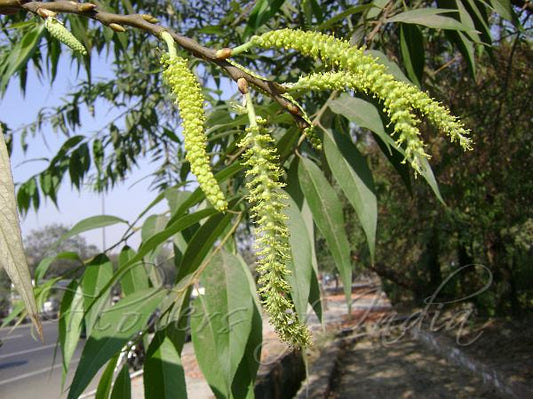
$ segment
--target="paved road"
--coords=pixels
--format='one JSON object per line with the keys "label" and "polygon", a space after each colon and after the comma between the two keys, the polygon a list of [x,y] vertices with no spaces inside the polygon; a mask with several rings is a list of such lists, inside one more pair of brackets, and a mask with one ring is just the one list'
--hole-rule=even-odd
{"label": "paved road", "polygon": [[[54,361],[54,354],[56,350],[57,334],[57,321],[48,321],[43,324],[43,331],[45,340],[44,344],[31,336],[31,325],[20,326],[13,330],[9,328],[0,329],[0,338],[4,344],[0,348],[0,398],[5,399],[52,399],[65,398],[67,394],[61,393],[61,377],[62,371],[60,351],[58,347]],[[80,358],[82,345],[80,344],[73,357],[72,366],[76,365]],[[96,383],[92,383],[88,390],[95,389]],[[70,374],[68,381],[72,378]]]}

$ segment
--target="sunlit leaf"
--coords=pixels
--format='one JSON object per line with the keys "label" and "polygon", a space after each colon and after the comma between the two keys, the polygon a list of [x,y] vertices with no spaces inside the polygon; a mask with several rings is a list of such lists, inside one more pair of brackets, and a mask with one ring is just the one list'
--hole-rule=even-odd
{"label": "sunlit leaf", "polygon": [[247,277],[241,267],[239,259],[224,251],[217,253],[202,276],[202,283],[205,288],[205,293],[194,300],[193,304],[194,312],[191,318],[191,328],[193,342],[199,365],[207,381],[217,396],[229,397],[231,393],[233,380],[243,357],[252,327],[252,320],[254,312],[254,301]]}
{"label": "sunlit leaf", "polygon": [[107,215],[99,215],[84,219],[76,224],[65,234],[61,238],[61,240],[65,240],[69,238],[77,235],[84,232],[96,229],[101,228],[120,223],[126,223],[128,222],[118,217]]}
{"label": "sunlit leaf", "polygon": [[101,367],[119,351],[128,341],[132,336],[142,329],[151,315],[166,294],[164,290],[157,288],[151,288],[146,290],[139,291],[121,300],[116,304],[102,312],[93,332],[89,337],[83,350],[75,375],[68,393],[68,399],[78,398]]}
{"label": "sunlit leaf", "polygon": [[31,277],[23,247],[15,196],[14,186],[9,157],[1,124],[0,127],[0,268],[4,269],[21,297],[32,320],[41,338],[42,338],[42,327],[39,319],[37,307],[34,296]]}

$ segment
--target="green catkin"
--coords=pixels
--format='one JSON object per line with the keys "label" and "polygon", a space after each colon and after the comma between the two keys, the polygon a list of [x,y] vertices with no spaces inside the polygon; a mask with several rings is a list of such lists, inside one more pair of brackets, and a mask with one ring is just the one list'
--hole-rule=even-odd
{"label": "green catkin", "polygon": [[73,50],[74,52],[78,52],[83,55],[87,55],[87,51],[78,39],[64,26],[62,22],[53,17],[47,17],[44,24],[51,36],[63,43]]}
{"label": "green catkin", "polygon": [[[385,109],[390,119],[394,124],[395,133],[400,134],[396,144],[401,144],[405,142],[405,157],[411,164],[415,171],[421,173],[422,163],[422,158],[429,158],[424,149],[424,143],[420,137],[418,128],[416,126],[418,121],[409,109],[409,105],[401,94],[402,91],[395,87],[391,84],[391,90],[385,99],[380,98],[385,105]],[[313,91],[322,90],[341,90],[347,88],[367,93],[371,90],[371,83],[348,72],[325,72],[327,73],[313,74],[302,77],[294,84],[288,88],[292,91],[296,91],[309,90]]]}
{"label": "green catkin", "polygon": [[[443,130],[451,137],[452,141],[458,140],[464,148],[469,148],[470,142],[466,136],[468,132],[446,109],[413,86],[397,81],[387,70],[385,66],[377,62],[375,58],[365,54],[363,49],[353,47],[346,41],[337,39],[331,36],[316,32],[309,32],[287,29],[282,29],[252,37],[250,44],[266,48],[276,47],[296,50],[305,55],[322,60],[328,66],[339,70],[345,75],[327,75],[329,82],[320,82],[320,78],[325,74],[315,75],[312,83],[315,89],[330,89],[333,84],[345,88],[348,81],[344,80],[340,85],[340,78],[350,78],[349,82],[353,87],[377,98],[384,103],[385,110],[394,124],[394,131],[398,136],[398,144],[405,143],[406,149],[406,160],[410,162],[416,171],[420,172],[422,158],[428,158],[417,125],[419,121],[412,112],[413,108],[418,109],[427,116],[430,121]],[[303,81],[299,86],[303,88]],[[243,50],[248,47],[242,46]]]}
{"label": "green catkin", "polygon": [[180,111],[183,125],[184,144],[186,151],[186,158],[190,163],[192,172],[196,177],[200,186],[209,202],[219,211],[225,211],[227,207],[227,202],[221,189],[212,172],[208,155],[206,150],[207,146],[207,139],[205,133],[205,127],[204,98],[199,84],[195,76],[188,67],[186,60],[174,54],[170,56],[166,53],[160,58],[164,69],[162,75],[165,82],[170,87]]}
{"label": "green catkin", "polygon": [[263,126],[264,121],[259,120],[259,124],[254,124],[246,129],[246,135],[238,145],[246,149],[244,154],[245,164],[249,169],[246,173],[248,180],[246,185],[249,191],[248,199],[252,206],[251,213],[256,225],[255,236],[258,259],[259,291],[263,299],[263,306],[281,339],[298,348],[307,347],[311,340],[310,333],[306,327],[299,319],[290,296],[290,286],[286,279],[290,272],[286,266],[291,260],[291,255],[286,217],[283,211],[286,207],[287,196],[282,189],[283,185],[280,181],[281,171],[278,165],[278,156],[276,152],[274,140]]}

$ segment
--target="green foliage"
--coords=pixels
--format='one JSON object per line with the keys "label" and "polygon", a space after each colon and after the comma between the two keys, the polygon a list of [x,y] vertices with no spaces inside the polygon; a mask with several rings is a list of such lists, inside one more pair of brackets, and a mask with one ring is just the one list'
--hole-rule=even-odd
{"label": "green foliage", "polygon": [[[452,270],[452,262],[480,261],[487,264],[497,277],[499,291],[490,293],[484,307],[509,309],[513,295],[499,297],[499,292],[513,292],[515,302],[531,305],[531,291],[518,285],[517,277],[533,275],[525,265],[531,256],[530,184],[516,171],[529,166],[532,152],[527,119],[531,53],[526,16],[515,12],[508,1],[444,1],[432,2],[376,1],[354,4],[344,1],[221,1],[207,8],[203,2],[137,1],[109,0],[83,10],[70,2],[57,2],[59,17],[88,53],[84,58],[65,51],[43,28],[42,12],[33,11],[34,1],[24,4],[35,16],[22,12],[0,18],[0,94],[18,77],[24,92],[30,67],[40,79],[55,82],[60,58],[86,73],[58,107],[40,109],[36,120],[19,129],[9,129],[9,149],[18,142],[24,152],[34,136],[52,128],[65,136],[64,142],[44,168],[18,186],[17,203],[22,214],[48,198],[57,204],[59,187],[68,178],[75,190],[87,185],[100,192],[125,179],[143,156],[159,165],[153,177],[154,199],[133,222],[106,215],[84,219],[60,237],[67,244],[82,232],[119,223],[127,224],[127,233],[111,247],[120,251],[115,266],[109,252],[97,255],[70,247],[44,254],[35,271],[38,301],[56,283],[53,261],[75,261],[83,275],[73,273],[61,305],[60,341],[66,373],[84,324],[88,335],[68,397],[78,397],[101,368],[105,368],[96,392],[99,399],[131,396],[128,369],[117,361],[129,339],[138,339],[156,309],[160,315],[153,338],[147,344],[144,379],[146,397],[186,398],[184,363],[180,360],[189,323],[197,361],[217,398],[251,397],[260,360],[263,323],[257,285],[264,307],[282,337],[300,347],[310,340],[304,325],[309,303],[321,318],[318,260],[327,255],[343,283],[346,299],[350,303],[352,275],[364,264],[402,288],[390,292],[421,299]],[[432,133],[433,126],[467,149],[471,143],[461,122],[429,92],[464,118],[474,137],[475,151],[464,154]],[[104,127],[91,135],[82,130],[82,117],[104,103],[112,115],[97,114]],[[109,65],[108,78],[94,77],[91,61],[98,57]],[[257,246],[251,260],[258,265],[253,276],[238,250]],[[476,273],[457,283],[452,295],[481,282]],[[125,244],[128,236],[140,230],[141,245],[134,249]],[[312,124],[324,147],[306,141]],[[246,109],[237,103],[241,98],[229,81],[234,80],[246,98]],[[162,263],[173,268],[172,278],[161,277]],[[167,41],[169,54],[161,60],[160,39]],[[156,214],[153,206],[167,202],[167,212]],[[112,306],[111,290],[119,290],[121,299]],[[201,286],[206,292],[193,299],[190,292]],[[121,17],[119,26],[111,13],[140,15]],[[169,104],[169,94],[176,96],[179,109]],[[410,165],[425,179],[413,180]],[[512,106],[521,93],[522,108]]]}

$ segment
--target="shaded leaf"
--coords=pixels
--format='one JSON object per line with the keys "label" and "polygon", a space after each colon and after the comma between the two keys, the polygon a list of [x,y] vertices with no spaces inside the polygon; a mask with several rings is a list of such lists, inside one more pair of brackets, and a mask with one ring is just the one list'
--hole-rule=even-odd
{"label": "shaded leaf", "polygon": [[182,399],[187,398],[185,375],[180,356],[178,351],[171,339],[167,337],[165,331],[158,331],[154,337],[147,351],[146,358],[144,365],[144,373],[143,377],[144,385],[145,397],[150,397],[164,399]]}
{"label": "shaded leaf", "polygon": [[341,187],[356,213],[366,236],[372,260],[374,258],[378,211],[377,206],[377,201],[372,174],[367,164],[366,159],[362,156],[357,148],[349,138],[344,135],[325,130],[323,139],[325,152],[327,161],[336,180]]}
{"label": "shaded leaf", "polygon": [[311,283],[311,279],[313,274],[312,255],[313,255],[307,227],[300,211],[297,205],[293,200],[289,199],[289,203],[285,211],[288,218],[288,225],[290,236],[290,243],[292,255],[292,262],[288,265],[291,272],[288,278],[291,288],[291,294],[299,319],[303,321],[307,319],[307,305],[309,297]]}
{"label": "shaded leaf", "polygon": [[301,158],[298,168],[298,174],[301,188],[309,205],[315,221],[319,229],[324,236],[335,261],[336,267],[339,273],[344,286],[344,291],[349,310],[351,313],[351,291],[352,269],[350,259],[350,249],[344,226],[345,226],[342,205],[335,192],[317,165],[305,158]]}
{"label": "shaded leaf", "polygon": [[390,18],[388,18],[386,22],[400,22],[410,24],[416,24],[426,26],[435,29],[441,29],[461,31],[472,31],[472,29],[453,18],[440,15],[441,14],[454,13],[458,10],[449,9],[427,8],[420,9],[410,10],[398,14]]}
{"label": "shaded leaf", "polygon": [[125,363],[116,378],[113,387],[110,399],[131,399],[131,381],[129,373],[129,368],[127,363]]}
{"label": "shaded leaf", "polygon": [[420,87],[422,80],[425,62],[424,51],[424,40],[421,31],[416,25],[406,24],[400,24],[400,48],[404,65],[410,79]]}

